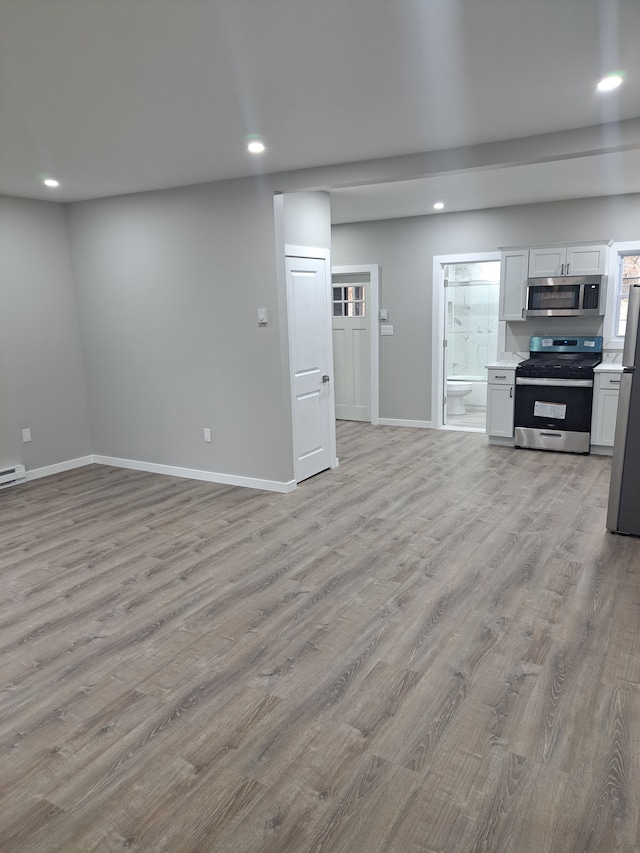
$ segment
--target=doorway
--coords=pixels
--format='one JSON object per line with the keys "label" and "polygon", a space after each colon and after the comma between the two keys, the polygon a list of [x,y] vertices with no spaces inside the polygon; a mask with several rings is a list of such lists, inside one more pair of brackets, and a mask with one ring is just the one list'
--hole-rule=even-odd
{"label": "doorway", "polygon": [[378,347],[380,268],[376,265],[333,267],[331,292],[335,411],[337,419],[378,423],[379,345]]}
{"label": "doorway", "polygon": [[500,253],[483,253],[476,255],[441,256],[434,259],[433,300],[434,369],[433,374],[435,427],[480,432],[486,429],[487,364],[496,361],[500,349],[504,348],[504,324],[498,321],[499,310]]}

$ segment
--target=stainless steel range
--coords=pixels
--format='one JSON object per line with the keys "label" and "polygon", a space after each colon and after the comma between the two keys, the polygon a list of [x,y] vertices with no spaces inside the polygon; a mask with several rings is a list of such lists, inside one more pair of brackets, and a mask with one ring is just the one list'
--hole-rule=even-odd
{"label": "stainless steel range", "polygon": [[519,447],[589,454],[594,369],[602,360],[602,336],[583,337],[570,336],[556,337],[534,336],[530,338],[530,358],[520,363],[516,369],[515,412],[515,446]]}

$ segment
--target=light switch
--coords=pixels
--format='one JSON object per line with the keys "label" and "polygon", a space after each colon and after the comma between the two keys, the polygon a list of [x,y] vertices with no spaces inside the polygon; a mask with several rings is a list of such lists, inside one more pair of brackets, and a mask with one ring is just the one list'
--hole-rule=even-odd
{"label": "light switch", "polygon": [[379,319],[382,321],[387,321],[388,319],[388,312],[386,308],[381,308],[379,314]]}
{"label": "light switch", "polygon": [[394,329],[393,325],[380,325],[380,332],[381,336],[392,336],[394,333]]}
{"label": "light switch", "polygon": [[258,325],[265,326],[268,324],[268,312],[267,308],[257,308],[257,317]]}

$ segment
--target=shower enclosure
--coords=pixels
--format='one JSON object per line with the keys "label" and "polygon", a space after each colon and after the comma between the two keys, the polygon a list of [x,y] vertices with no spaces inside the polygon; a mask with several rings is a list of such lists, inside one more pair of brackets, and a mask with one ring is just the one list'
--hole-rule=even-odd
{"label": "shower enclosure", "polygon": [[498,326],[500,261],[460,263],[445,266],[445,387],[450,392],[464,390],[463,405],[465,413],[453,415],[444,405],[444,421],[445,425],[476,429],[485,429],[487,364],[496,360],[498,353]]}

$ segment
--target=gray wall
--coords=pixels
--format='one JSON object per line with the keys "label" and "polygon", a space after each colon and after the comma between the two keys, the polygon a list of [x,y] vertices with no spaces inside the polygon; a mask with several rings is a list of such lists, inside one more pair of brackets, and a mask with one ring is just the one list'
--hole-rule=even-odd
{"label": "gray wall", "polygon": [[[273,196],[265,182],[247,179],[70,205],[68,216],[86,368],[93,453],[99,455],[284,482],[292,479],[293,471],[288,383],[283,373],[276,267]],[[271,321],[267,327],[257,326],[256,308],[268,307]],[[212,444],[203,442],[203,427],[212,428]]]}
{"label": "gray wall", "polygon": [[[30,470],[93,454],[284,482],[293,478],[289,392],[280,273],[282,242],[326,243],[327,195],[288,198],[284,224],[275,220],[272,190],[267,181],[249,179],[77,204],[64,208],[52,203],[0,198],[0,466],[23,462]],[[640,195],[335,226],[332,230],[332,264],[381,264],[382,268],[382,305],[388,309],[395,336],[381,339],[381,417],[414,420],[431,420],[431,280],[433,255],[493,251],[502,246],[609,238],[619,241],[640,239]],[[541,331],[533,322],[511,325],[508,339],[515,349],[525,347],[529,335]],[[257,326],[256,307],[268,307],[271,322],[265,329]],[[294,214],[298,202],[310,213],[311,226]],[[23,445],[20,429],[30,426],[34,441]],[[203,442],[203,427],[212,428],[212,445]]]}
{"label": "gray wall", "polygon": [[286,193],[279,197],[282,204],[282,231],[284,243],[292,245],[326,249],[331,249],[331,227],[330,196],[328,192],[314,191]]}
{"label": "gray wall", "polygon": [[[62,206],[50,203],[0,197],[0,467],[21,463],[30,471],[90,454],[90,439],[84,373],[64,211]],[[22,428],[31,428],[32,443],[22,443]]]}
{"label": "gray wall", "polygon": [[[332,264],[337,265],[360,264],[380,264],[382,268],[381,306],[389,310],[389,322],[394,325],[394,336],[380,338],[380,416],[387,419],[432,420],[431,403],[432,338],[431,332],[432,264],[434,255],[496,251],[497,247],[605,239],[620,241],[640,240],[640,194],[616,197],[570,201],[460,213],[433,215],[405,219],[334,225],[332,237]],[[509,325],[507,332],[508,343],[515,349],[528,349],[528,337],[543,331],[535,321]],[[597,333],[591,328],[584,333]]]}

